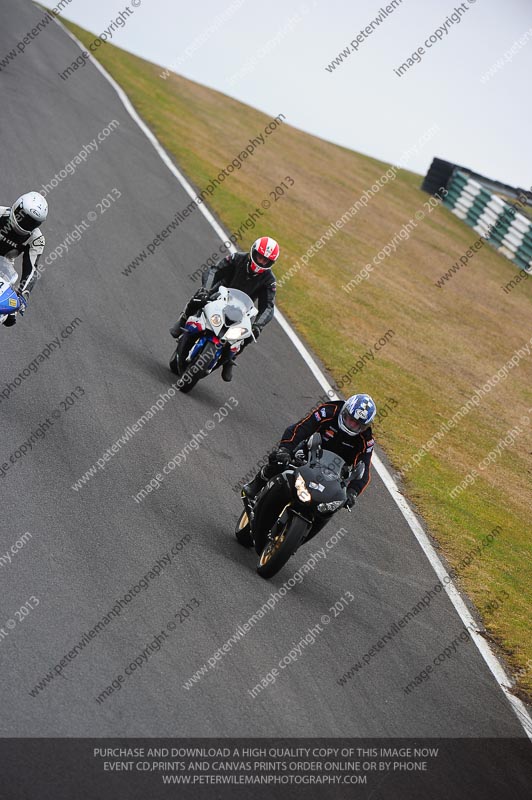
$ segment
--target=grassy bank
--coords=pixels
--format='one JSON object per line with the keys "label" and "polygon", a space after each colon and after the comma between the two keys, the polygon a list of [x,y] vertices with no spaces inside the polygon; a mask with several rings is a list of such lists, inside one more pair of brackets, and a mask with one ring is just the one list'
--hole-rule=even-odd
{"label": "grassy bank", "polygon": [[[272,201],[256,231],[246,231],[241,246],[246,249],[258,232],[274,235],[281,243],[279,306],[338,381],[365,351],[375,355],[342,391],[369,391],[382,407],[393,397],[396,409],[375,433],[397,471],[531,337],[532,281],[523,281],[509,294],[500,288],[516,275],[516,267],[486,245],[440,289],[434,284],[479,236],[441,206],[429,212],[418,175],[402,170],[382,187],[300,268],[302,254],[388,170],[390,166],[293,129],[288,118],[214,190],[209,203],[229,231],[237,231],[262,200]],[[532,658],[530,587],[532,583],[530,534],[532,423],[522,422],[532,404],[532,355],[526,356],[411,469],[403,470],[404,491],[422,514],[446,558],[455,567],[476,547],[479,551],[459,573],[459,582],[476,604],[491,635],[514,668],[521,668],[520,691],[532,695],[532,672],[524,667]],[[98,49],[97,57],[119,83],[165,147],[200,191],[266,128],[269,117],[226,96],[174,75],[163,80],[161,68],[106,43]],[[503,446],[488,469],[477,467],[510,428],[523,429],[510,446]],[[449,492],[474,468],[479,478],[453,501]],[[346,292],[343,288],[368,264],[374,266],[368,278]],[[396,237],[396,251],[376,264],[371,259]],[[94,37],[71,23],[68,27],[87,45]],[[407,239],[396,236],[411,218],[417,223]],[[269,195],[283,181],[290,186],[277,201]],[[487,547],[481,544],[497,525],[501,530]],[[495,609],[492,598],[507,592],[505,604]],[[377,342],[391,329],[394,333],[381,348]],[[280,107],[272,116],[286,112]]]}

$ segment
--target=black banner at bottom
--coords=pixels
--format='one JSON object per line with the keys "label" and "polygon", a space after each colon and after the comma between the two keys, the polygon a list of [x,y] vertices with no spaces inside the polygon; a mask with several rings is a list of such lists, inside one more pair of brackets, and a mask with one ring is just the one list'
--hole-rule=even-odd
{"label": "black banner at bottom", "polygon": [[245,739],[139,739],[20,739],[0,739],[0,798],[10,800],[137,800],[167,798],[202,800],[234,798],[298,798],[400,800],[522,800],[532,797],[532,743],[527,739],[350,739],[346,738],[310,739],[253,738]]}

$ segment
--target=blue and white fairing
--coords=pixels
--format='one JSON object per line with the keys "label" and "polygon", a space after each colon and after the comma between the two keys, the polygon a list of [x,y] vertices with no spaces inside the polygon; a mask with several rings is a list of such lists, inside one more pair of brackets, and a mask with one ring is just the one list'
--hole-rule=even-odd
{"label": "blue and white fairing", "polygon": [[224,346],[229,346],[233,354],[238,353],[245,339],[253,337],[252,326],[258,311],[250,297],[242,291],[231,288],[227,288],[222,285],[217,290],[216,297],[206,303],[199,312],[188,317],[185,326],[189,332],[199,334],[186,357],[186,363],[191,363],[202,349],[206,341],[213,341],[218,349],[208,369],[212,371],[218,363]]}
{"label": "blue and white fairing", "polygon": [[18,276],[12,264],[4,258],[0,258],[0,323],[4,320],[6,315],[19,311],[25,304],[24,300],[18,295],[14,288],[14,284],[17,282]]}

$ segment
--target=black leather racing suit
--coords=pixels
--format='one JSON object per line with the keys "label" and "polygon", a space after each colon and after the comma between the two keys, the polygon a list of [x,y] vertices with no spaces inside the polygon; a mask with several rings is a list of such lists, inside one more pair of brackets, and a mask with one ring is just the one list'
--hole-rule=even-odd
{"label": "black leather racing suit", "polygon": [[[337,454],[349,465],[355,465],[362,461],[365,465],[365,472],[361,479],[351,481],[348,486],[348,492],[354,492],[357,496],[361,494],[370,482],[370,468],[374,445],[374,439],[370,428],[355,436],[346,433],[339,427],[338,417],[345,401],[331,401],[322,404],[313,410],[304,418],[286,429],[280,441],[280,447],[288,450],[292,454],[315,432],[320,432],[324,448]],[[263,471],[269,471],[271,465],[267,465]],[[274,475],[265,474],[268,479]]]}

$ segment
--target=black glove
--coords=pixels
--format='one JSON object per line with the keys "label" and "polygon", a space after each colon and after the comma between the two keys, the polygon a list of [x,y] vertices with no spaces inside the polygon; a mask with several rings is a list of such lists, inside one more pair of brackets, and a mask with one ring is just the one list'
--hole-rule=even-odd
{"label": "black glove", "polygon": [[253,325],[252,328],[252,332],[256,340],[257,339],[260,337],[261,329],[259,326],[255,325]]}
{"label": "black glove", "polygon": [[357,492],[351,489],[348,489],[347,494],[347,500],[345,504],[345,508],[350,509],[355,505],[357,496]]}
{"label": "black glove", "polygon": [[294,458],[297,464],[300,465],[304,464],[307,460],[306,453],[306,449],[302,447],[301,447],[296,450],[296,451],[294,455]]}
{"label": "black glove", "polygon": [[19,313],[22,317],[27,307],[29,300],[29,294],[30,294],[28,290],[20,290],[19,288],[18,294],[24,302],[21,304],[21,308],[19,309]]}
{"label": "black glove", "polygon": [[188,314],[196,311],[203,306],[208,297],[208,292],[204,289],[200,289],[190,300],[187,305],[185,309],[185,314],[189,315]]}
{"label": "black glove", "polygon": [[287,465],[291,463],[292,457],[291,453],[285,448],[281,447],[269,454],[269,460],[270,464],[276,464]]}

